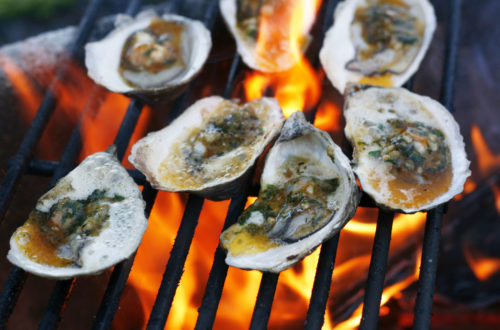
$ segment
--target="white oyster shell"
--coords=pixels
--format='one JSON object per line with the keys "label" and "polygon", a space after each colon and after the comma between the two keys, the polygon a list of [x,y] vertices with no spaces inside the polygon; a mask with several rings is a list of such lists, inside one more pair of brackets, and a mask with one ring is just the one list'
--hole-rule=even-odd
{"label": "white oyster shell", "polygon": [[121,201],[106,202],[109,206],[107,225],[101,229],[96,236],[73,235],[72,240],[57,251],[73,249],[76,253],[73,265],[58,267],[40,263],[30,258],[25,254],[23,246],[31,238],[23,227],[19,227],[10,239],[10,249],[7,256],[9,261],[28,272],[44,277],[60,279],[99,273],[132,255],[139,245],[147,226],[147,220],[144,214],[144,202],[141,196],[141,191],[115,156],[107,152],[100,152],[87,157],[83,162],[67,175],[60,180],[54,187],[39,199],[35,211],[48,212],[53,205],[63,198],[68,198],[73,201],[86,199],[96,190],[106,190],[105,196],[111,198],[116,195],[123,197]]}
{"label": "white oyster shell", "polygon": [[[212,44],[210,33],[201,22],[177,15],[167,14],[160,17],[153,11],[145,11],[138,14],[136,18],[126,17],[121,17],[116,28],[103,39],[95,42],[91,42],[85,45],[85,63],[90,77],[97,83],[111,91],[141,98],[149,103],[156,103],[167,100],[177,95],[188,82],[195,78],[202,68],[209,54]],[[155,18],[170,22],[174,22],[182,25],[183,29],[180,40],[181,57],[185,65],[180,69],[164,70],[169,72],[161,72],[155,76],[145,73],[144,81],[148,81],[152,86],[144,87],[134,86],[126,82],[120,74],[120,63],[123,47],[128,37],[137,31],[147,28]]]}
{"label": "white oyster shell", "polygon": [[[284,120],[282,112],[276,99],[272,98],[264,98],[252,101],[239,107],[236,102],[228,100],[218,96],[212,96],[200,100],[193,104],[168,126],[159,131],[151,133],[136,143],[132,148],[129,160],[138,169],[145,174],[148,180],[155,188],[167,191],[178,191],[191,192],[210,199],[220,200],[229,198],[240,190],[242,181],[248,173],[253,164],[273,138],[278,135]],[[246,145],[236,145],[232,150],[228,150],[221,155],[204,156],[206,151],[209,146],[195,137],[201,130],[208,130],[210,120],[227,116],[233,116],[242,113],[243,107],[249,107],[258,119],[261,130],[261,134],[257,136]],[[231,121],[236,125],[247,125],[243,122]],[[217,138],[233,138],[226,134]],[[220,140],[213,140],[214,145],[221,144]],[[211,131],[204,131],[206,133],[210,135]],[[200,162],[192,165],[195,160]]]}
{"label": "white oyster shell", "polygon": [[[237,16],[237,7],[238,3],[249,2],[263,2],[262,6],[265,7],[266,15],[272,16],[273,7],[272,4],[284,5],[283,7],[291,8],[291,1],[283,0],[220,0],[220,11],[228,27],[236,42],[237,50],[243,60],[250,68],[264,72],[278,72],[288,70],[295,64],[298,59],[291,51],[289,37],[274,44],[280,44],[279,51],[273,51],[267,48],[262,52],[273,52],[263,57],[257,49],[257,43],[255,39],[249,36],[247,32],[238,27]],[[310,38],[309,32],[315,20],[315,14],[309,0],[294,1],[296,6],[300,6],[303,17],[301,31],[302,51],[306,48],[309,42]],[[279,29],[279,33],[286,35],[289,31],[291,24],[288,26],[270,26],[270,29]],[[273,32],[267,32],[268,35]],[[261,15],[261,10],[258,14]]]}
{"label": "white oyster shell", "polygon": [[[344,107],[344,113],[346,120],[345,134],[354,146],[354,170],[360,181],[362,188],[382,207],[409,213],[430,209],[449,200],[462,191],[466,178],[470,175],[469,162],[466,157],[464,142],[457,123],[449,111],[439,103],[427,97],[412,93],[402,88],[390,88],[356,85],[346,90],[347,95]],[[419,167],[425,168],[433,155],[444,155],[443,149],[439,149],[439,144],[431,141],[439,141],[438,136],[444,136],[442,145],[449,149],[448,169],[439,171],[430,170],[419,173]],[[421,133],[416,133],[417,129],[413,128],[413,133],[409,134],[409,130],[405,128],[395,136],[391,134],[390,122],[403,121],[419,125]],[[430,129],[440,130],[441,134],[428,134]],[[384,137],[388,141],[379,145]],[[404,171],[397,170],[397,167],[408,169]],[[414,158],[416,162],[405,163]]]}
{"label": "white oyster shell", "polygon": [[[389,87],[398,87],[403,85],[417,70],[430,44],[436,25],[436,19],[432,5],[426,0],[400,0],[410,6],[410,10],[419,10],[423,19],[424,30],[420,46],[412,62],[402,71],[391,71],[391,67],[388,67],[388,74],[381,76],[374,75],[370,76],[365,76],[360,72],[347,69],[346,67],[350,61],[354,59],[356,55],[356,42],[363,43],[361,39],[352,36],[351,27],[355,13],[358,8],[367,6],[370,3],[384,3],[384,0],[345,0],[337,5],[334,15],[334,25],[327,31],[322,48],[320,52],[320,60],[325,70],[327,76],[335,88],[343,94],[347,83],[367,83],[375,85],[381,85]],[[377,58],[372,60],[377,63]]]}
{"label": "white oyster shell", "polygon": [[[239,268],[275,272],[279,272],[290,267],[312,252],[315,248],[334,235],[353,217],[361,196],[348,159],[327,133],[316,128],[306,121],[302,112],[294,112],[284,125],[280,137],[268,153],[261,179],[261,191],[257,200],[266,200],[265,191],[271,187],[276,187],[281,191],[286,191],[296,179],[307,184],[311,179],[323,183],[333,180],[337,180],[338,186],[334,191],[314,188],[305,188],[311,199],[323,199],[327,202],[323,206],[321,219],[316,218],[316,214],[303,212],[313,204],[305,205],[299,213],[292,212],[292,217],[285,216],[283,221],[268,217],[259,209],[250,212],[250,217],[233,225],[221,234],[221,244],[227,251],[226,264]],[[295,191],[285,193],[279,200],[276,219],[285,212],[285,203],[280,203],[283,199],[288,201]],[[251,226],[259,227],[257,234],[251,232]],[[315,221],[319,221],[321,225],[314,227]],[[303,204],[298,204],[301,209]]]}

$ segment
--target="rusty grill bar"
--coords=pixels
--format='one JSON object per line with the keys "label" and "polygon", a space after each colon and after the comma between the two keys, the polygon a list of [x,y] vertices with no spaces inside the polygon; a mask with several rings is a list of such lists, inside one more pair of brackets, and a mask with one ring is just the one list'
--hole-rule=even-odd
{"label": "rusty grill bar", "polygon": [[[15,186],[23,174],[28,173],[52,177],[50,187],[73,168],[82,145],[79,123],[75,127],[59,162],[30,159],[33,151],[57,103],[51,86],[46,94],[15,156],[11,159],[7,173],[0,187],[0,221],[2,220],[13,196]],[[204,201],[199,197],[190,194],[154,306],[147,324],[147,329],[162,329],[165,325],[179,281]],[[442,205],[428,212],[425,231],[414,322],[414,329],[428,329],[430,325],[442,218],[446,207]],[[376,329],[379,316],[379,308],[387,263],[394,213],[379,211],[376,233],[365,293],[361,329]],[[339,233],[322,245],[305,325],[306,329],[320,329],[323,324],[339,238]],[[462,0],[449,0],[449,17],[440,101],[447,108],[453,110],[454,81],[459,39]],[[225,254],[219,246],[215,254],[196,324],[196,329],[212,328],[228,269],[224,261]],[[93,329],[108,329],[111,325],[136,254],[114,267],[94,322]],[[279,274],[264,273],[261,282],[251,322],[250,329],[265,329],[270,315]],[[23,269],[13,266],[0,295],[0,329],[6,328],[8,319],[14,308],[27,276]],[[76,279],[57,281],[40,324],[40,329],[52,329],[57,327]],[[119,160],[123,158],[130,139],[143,108],[142,102],[132,99],[115,138]],[[95,24],[103,0],[92,0],[83,16],[75,39],[70,49],[69,59],[77,59]],[[224,225],[224,230],[234,223],[243,210],[248,195],[247,191],[232,198]],[[143,197],[146,202],[145,213],[148,218],[158,193],[148,184],[141,173],[133,169],[130,173],[138,184],[144,185]],[[333,12],[338,0],[325,0],[319,12],[322,23],[320,33],[322,38],[332,22]],[[235,52],[223,92],[223,97],[230,97],[234,86],[234,81],[241,63],[239,55]],[[167,124],[185,109],[192,90],[193,83],[173,104]],[[211,0],[202,19],[206,26],[212,31],[218,14],[218,0]],[[141,6],[142,0],[129,0],[125,13],[135,14]],[[171,0],[169,11],[178,12],[181,0]],[[370,199],[364,196],[360,205],[374,207]],[[61,69],[54,79],[60,79],[65,73]],[[315,108],[307,118],[312,121],[315,113]],[[314,66],[320,66],[316,57]],[[411,81],[406,87],[411,88]]]}

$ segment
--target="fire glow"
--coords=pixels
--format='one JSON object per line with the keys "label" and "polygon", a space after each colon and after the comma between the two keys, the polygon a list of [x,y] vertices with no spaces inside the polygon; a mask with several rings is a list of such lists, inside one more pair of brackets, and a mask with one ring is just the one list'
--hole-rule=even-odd
{"label": "fire glow", "polygon": [[[340,130],[341,111],[337,104],[321,100],[322,73],[315,71],[302,54],[303,45],[302,30],[298,29],[301,13],[317,13],[320,1],[311,2],[310,7],[304,8],[307,1],[296,1],[299,5],[290,12],[293,22],[288,33],[291,53],[297,60],[295,65],[288,71],[277,73],[251,72],[244,81],[246,100],[251,100],[270,94],[278,99],[287,117],[295,110],[306,111],[319,104],[315,122],[316,127],[332,132]],[[151,311],[185,207],[185,194],[159,192],[156,202],[149,219],[149,226],[138,252],[127,284],[137,295],[135,305],[141,313],[137,327],[144,327]],[[185,266],[185,270],[174,299],[166,325],[167,329],[194,328],[200,304],[229,203],[205,201],[204,205]],[[84,87],[78,87],[78,91],[61,87],[60,108],[76,107],[78,111],[71,111],[75,123],[83,109],[87,109],[81,118],[83,148],[81,157],[103,150],[112,142],[128,104],[128,99],[123,96],[95,89],[86,83],[86,74],[76,71],[74,81],[83,81]],[[310,299],[319,254],[318,250],[292,268],[281,273],[268,328],[284,328],[303,325]],[[376,210],[359,208],[354,218],[346,225],[341,235],[333,278],[332,289],[340,287],[339,283],[350,280],[356,275],[366,276],[376,227]],[[214,325],[214,329],[237,328],[248,328],[262,275],[255,271],[245,271],[230,267],[228,273]],[[425,220],[425,214],[418,213],[413,215],[396,215],[392,234],[391,255],[420,239]],[[7,59],[0,59],[0,64],[13,82],[25,109],[31,109],[26,120],[32,120],[42,95],[16,65]],[[487,153],[479,166],[485,173],[499,167],[500,159],[489,150],[479,130],[473,127],[471,134],[478,153]],[[329,307],[326,312],[324,328],[356,328],[359,324],[362,307],[361,305],[348,320],[337,325]],[[385,304],[418,278],[417,272],[384,289],[381,305]],[[146,133],[146,125],[151,119],[151,110],[147,107],[142,113],[129,145],[130,146]],[[483,277],[487,278],[500,268],[498,261],[483,259],[474,260]],[[131,327],[129,309],[124,307],[117,312],[114,325],[118,328]],[[91,93],[100,93],[100,103],[89,105],[85,103]],[[470,180],[468,191],[472,191],[476,184]],[[415,271],[420,266],[415,261]],[[495,186],[494,191],[498,194],[499,189]],[[496,203],[500,209],[499,196]],[[124,296],[124,303],[130,302]],[[384,314],[389,311],[385,305]],[[76,101],[74,95],[80,95]],[[43,150],[52,150],[46,146]],[[124,164],[130,166],[125,159]]]}
{"label": "fire glow", "polygon": [[320,1],[313,1],[295,0],[291,2],[284,2],[272,12],[279,14],[270,16],[262,15],[259,21],[259,33],[256,48],[260,58],[265,58],[267,62],[275,63],[283,60],[277,57],[277,46],[281,52],[286,49],[285,55],[289,61],[296,63],[287,71],[273,73],[253,72],[249,74],[244,82],[245,95],[247,100],[253,100],[269,94],[277,98],[287,118],[294,111],[311,109],[319,100],[321,93],[322,74],[315,71],[304,57],[302,51],[306,43],[304,27],[309,27],[320,6]]}

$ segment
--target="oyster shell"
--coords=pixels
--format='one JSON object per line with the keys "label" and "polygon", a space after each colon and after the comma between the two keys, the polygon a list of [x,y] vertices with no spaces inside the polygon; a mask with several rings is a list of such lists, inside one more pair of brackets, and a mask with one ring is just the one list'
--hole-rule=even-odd
{"label": "oyster shell", "polygon": [[99,152],[88,157],[78,166],[61,180],[49,191],[41,197],[25,224],[16,230],[10,240],[10,249],[7,256],[9,261],[31,273],[45,277],[61,279],[98,273],[129,257],[137,248],[147,227],[147,220],[144,215],[144,205],[139,188],[114,155],[107,152]]}
{"label": "oyster shell", "polygon": [[280,131],[284,118],[276,98],[264,98],[252,101],[240,106],[235,101],[227,100],[217,96],[212,96],[197,101],[168,126],[159,131],[151,133],[136,143],[132,148],[129,160],[138,169],[145,174],[148,180],[155,188],[167,191],[182,191],[195,193],[210,199],[218,200],[230,198],[240,189],[241,182],[263,150]]}
{"label": "oyster shell", "polygon": [[436,25],[436,19],[432,5],[426,0],[346,0],[338,4],[334,16],[334,25],[328,30],[320,54],[320,60],[330,81],[336,89],[343,93],[347,83],[358,83],[396,87],[403,85],[413,74],[418,68],[430,44]]}
{"label": "oyster shell", "polygon": [[245,269],[255,269],[263,271],[279,272],[290,267],[310,253],[323,242],[338,232],[354,214],[360,199],[360,194],[348,159],[327,133],[316,128],[306,121],[302,112],[294,112],[284,124],[280,137],[268,153],[261,179],[261,188],[257,201],[245,210],[236,223],[223,232],[220,238],[222,247],[228,251],[226,261],[229,265]]}
{"label": "oyster shell", "polygon": [[[306,10],[310,6],[310,0],[297,0],[293,1],[283,0],[220,0],[220,9],[225,22],[236,41],[237,49],[243,60],[250,68],[265,72],[278,72],[290,69],[297,62],[297,57],[294,53],[296,46],[291,43],[290,28],[295,6],[301,5],[303,17],[301,32],[301,38],[299,47],[303,50],[307,47],[311,38],[308,34],[315,20],[315,12]],[[258,33],[265,30],[262,36]]]}
{"label": "oyster shell", "polygon": [[149,103],[156,103],[170,99],[180,92],[182,88],[198,74],[206,61],[212,45],[210,33],[201,22],[176,15],[166,14],[160,17],[154,11],[146,11],[137,15],[135,19],[129,17],[121,19],[119,25],[102,40],[85,44],[85,63],[90,77],[96,82],[111,91],[141,98]]}
{"label": "oyster shell", "polygon": [[346,121],[345,134],[354,147],[354,170],[360,181],[363,190],[371,196],[377,204],[387,208],[409,213],[430,209],[449,200],[462,191],[466,178],[470,175],[469,162],[466,157],[464,142],[456,122],[450,112],[439,103],[427,97],[418,95],[401,88],[388,88],[356,85],[348,88],[344,109]]}

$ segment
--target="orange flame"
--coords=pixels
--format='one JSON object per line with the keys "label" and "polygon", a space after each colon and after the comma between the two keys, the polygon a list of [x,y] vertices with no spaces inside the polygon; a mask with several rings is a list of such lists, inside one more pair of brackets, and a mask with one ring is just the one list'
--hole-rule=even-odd
{"label": "orange flame", "polygon": [[[322,72],[316,72],[301,54],[305,44],[304,27],[308,25],[311,14],[315,16],[321,1],[294,0],[280,3],[289,20],[284,25],[282,20],[261,20],[260,31],[269,31],[273,22],[279,33],[260,33],[258,51],[275,48],[284,45],[265,38],[285,38],[288,54],[297,63],[286,72],[270,74],[256,72],[249,75],[244,83],[247,100],[259,98],[269,89],[277,98],[287,117],[295,110],[308,110],[317,105],[321,95]],[[181,219],[185,204],[185,195],[160,192],[149,219],[149,225],[137,254],[114,326],[118,327],[144,328],[153,306]],[[185,271],[179,284],[166,325],[168,329],[190,328],[194,327],[216,248],[229,203],[205,201],[185,265]],[[68,86],[59,86],[59,107],[68,109],[75,123],[83,110],[81,122],[83,147],[81,157],[104,149],[113,141],[128,104],[126,97],[95,88],[82,71],[76,66],[69,74],[82,85]],[[270,328],[290,328],[302,324],[305,319],[310,299],[319,253],[318,248],[313,254],[280,275],[269,323]],[[353,273],[364,275],[369,266],[371,246],[376,227],[374,223],[377,213],[372,209],[360,208],[355,217],[342,231],[336,261],[333,288],[338,287],[335,282],[347,278],[353,279]],[[260,272],[242,270],[229,267],[215,321],[214,328],[248,328],[262,276]],[[33,117],[42,97],[35,84],[9,59],[0,58],[0,63],[11,79],[25,107],[30,109],[28,119]],[[426,218],[420,213],[413,215],[399,215],[395,218],[391,251],[416,239]],[[324,101],[319,106],[315,124],[326,131],[339,131],[341,113],[338,107],[330,101]],[[146,133],[146,126],[154,114],[147,107],[141,115],[129,146]],[[383,292],[382,305],[414,281],[415,277],[410,276],[402,282],[390,286]],[[333,320],[327,309],[324,327],[333,328]],[[210,86],[205,86],[201,94],[210,94]],[[86,103],[88,99],[98,99],[93,105]],[[131,315],[137,315],[137,322],[131,321]],[[47,143],[43,150],[51,150]],[[383,312],[390,312],[386,307]]]}
{"label": "orange flame", "polygon": [[49,90],[56,96],[57,104],[54,113],[48,123],[47,129],[44,132],[37,147],[37,154],[46,159],[58,159],[65,145],[60,138],[67,134],[69,138],[69,128],[73,127],[77,120],[88,98],[88,94],[92,87],[92,83],[81,66],[68,60],[64,61],[60,66],[64,65],[64,69],[66,74],[63,78],[56,77],[56,73],[50,70],[44,70],[44,75],[35,77],[30,76],[22,70],[15,60],[5,56],[0,56],[0,66],[8,77],[19,97],[20,107],[26,123],[30,123],[34,117],[42,101],[44,92]]}
{"label": "orange flame", "polygon": [[257,62],[260,67],[264,67],[268,71],[272,72],[281,71],[285,68],[290,67],[302,58],[302,50],[307,46],[308,40],[307,34],[313,22],[320,5],[321,1],[297,0],[280,1],[268,1],[263,4],[260,11],[257,42],[256,47]]}
{"label": "orange flame", "polygon": [[[383,309],[384,305],[392,298],[398,298],[401,296],[401,292],[408,287],[413,283],[418,280],[419,271],[420,267],[421,255],[421,250],[416,258],[417,262],[414,269],[414,272],[403,280],[385,288],[382,294],[380,305],[381,310],[380,315],[386,315],[390,312],[388,307],[386,305],[384,311]],[[334,329],[339,330],[346,330],[357,329],[360,325],[362,314],[364,304],[361,304],[353,313],[349,319],[340,323],[335,325]]]}
{"label": "orange flame", "polygon": [[326,101],[320,103],[318,110],[315,117],[314,125],[320,129],[327,131],[340,131],[341,127],[340,128],[341,116],[341,111],[336,104]]}
{"label": "orange flame", "polygon": [[464,254],[465,258],[471,269],[474,273],[477,279],[481,281],[486,281],[493,275],[500,271],[500,259],[481,255],[480,252],[476,251],[471,248],[464,247]]}
{"label": "orange flame", "polygon": [[474,124],[471,129],[471,137],[472,141],[477,157],[478,164],[480,172],[483,176],[487,175],[500,167],[500,155],[495,155],[488,146],[484,137],[478,125]]}
{"label": "orange flame", "polygon": [[[248,75],[244,82],[245,95],[247,100],[257,99],[267,94],[266,90],[270,89],[272,94],[278,99],[286,117],[298,110],[306,110],[311,108],[318,102],[321,92],[321,82],[324,74],[317,73],[303,57],[302,52],[304,41],[304,28],[311,24],[311,16],[314,17],[320,5],[320,0],[312,1],[296,0],[289,2],[279,2],[273,10],[266,10],[264,5],[262,11],[264,13],[260,20],[259,27],[259,36],[257,42],[257,53],[264,59],[271,57],[266,62],[275,64],[282,61],[281,57],[293,58],[294,66],[290,69],[283,72],[269,73],[255,72]],[[281,14],[276,16],[271,14],[276,12]],[[276,58],[279,53],[281,58]]]}

